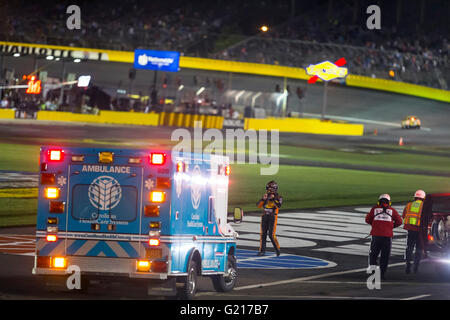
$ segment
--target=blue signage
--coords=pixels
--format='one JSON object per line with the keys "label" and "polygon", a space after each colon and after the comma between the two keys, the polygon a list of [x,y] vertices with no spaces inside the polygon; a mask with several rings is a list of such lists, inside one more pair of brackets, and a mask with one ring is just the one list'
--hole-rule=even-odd
{"label": "blue signage", "polygon": [[166,51],[145,50],[139,49],[135,51],[134,68],[139,69],[155,70],[171,72],[179,72],[179,64],[180,52]]}

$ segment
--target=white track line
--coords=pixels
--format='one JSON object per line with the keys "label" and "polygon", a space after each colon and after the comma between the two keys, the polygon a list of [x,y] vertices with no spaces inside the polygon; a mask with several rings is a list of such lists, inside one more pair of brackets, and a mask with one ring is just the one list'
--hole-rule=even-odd
{"label": "white track line", "polygon": [[[292,279],[258,284],[252,285],[243,286],[234,288],[234,290],[243,290],[259,288],[273,286],[293,283],[300,282],[317,279],[334,276],[339,275],[354,273],[362,272],[367,270],[367,267],[363,268],[355,269],[344,271],[328,273],[325,273],[318,275],[311,276]],[[404,262],[389,265],[389,267],[404,266],[405,264]]]}
{"label": "white track line", "polygon": [[415,300],[431,296],[430,294],[425,294],[423,295],[415,296],[407,298],[399,299],[402,300]]}

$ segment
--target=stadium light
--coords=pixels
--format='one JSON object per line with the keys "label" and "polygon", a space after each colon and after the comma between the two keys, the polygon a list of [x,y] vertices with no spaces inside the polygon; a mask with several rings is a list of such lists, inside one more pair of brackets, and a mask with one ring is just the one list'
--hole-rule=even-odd
{"label": "stadium light", "polygon": [[91,76],[87,75],[88,76],[80,76],[78,79],[78,87],[88,87],[91,79]]}
{"label": "stadium light", "polygon": [[205,92],[205,87],[201,87],[196,93],[196,96],[200,95],[204,90]]}

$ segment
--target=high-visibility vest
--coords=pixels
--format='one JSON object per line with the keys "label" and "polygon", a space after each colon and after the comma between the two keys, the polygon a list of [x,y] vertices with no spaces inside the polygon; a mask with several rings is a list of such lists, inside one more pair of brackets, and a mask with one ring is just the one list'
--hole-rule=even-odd
{"label": "high-visibility vest", "polygon": [[407,225],[411,225],[420,226],[420,220],[423,207],[423,201],[419,200],[411,202],[410,202],[406,205],[405,210],[404,224]]}

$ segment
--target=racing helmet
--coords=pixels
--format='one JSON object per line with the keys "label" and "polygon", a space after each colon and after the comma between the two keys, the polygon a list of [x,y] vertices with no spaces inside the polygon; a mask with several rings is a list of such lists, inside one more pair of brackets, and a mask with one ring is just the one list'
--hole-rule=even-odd
{"label": "racing helmet", "polygon": [[417,190],[414,195],[415,198],[425,199],[426,195],[426,193],[422,190]]}
{"label": "racing helmet", "polygon": [[267,191],[276,192],[278,191],[278,184],[273,180],[269,182],[266,185],[266,189]]}

